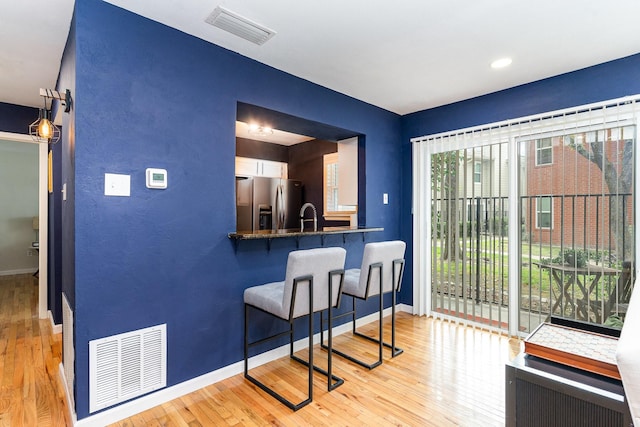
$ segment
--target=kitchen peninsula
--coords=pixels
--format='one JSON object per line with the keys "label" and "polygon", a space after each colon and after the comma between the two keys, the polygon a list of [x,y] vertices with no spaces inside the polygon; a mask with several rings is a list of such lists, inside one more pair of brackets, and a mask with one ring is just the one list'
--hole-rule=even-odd
{"label": "kitchen peninsula", "polygon": [[269,248],[271,240],[277,238],[296,238],[298,244],[300,237],[313,236],[321,236],[323,246],[325,236],[330,235],[342,234],[344,242],[347,234],[362,233],[363,242],[365,233],[371,232],[384,231],[383,227],[362,227],[338,226],[336,227],[324,227],[320,228],[316,231],[312,230],[301,231],[301,228],[289,229],[269,230],[241,231],[233,232],[228,234],[229,238],[235,241],[236,247],[239,241],[246,240],[266,240]]}

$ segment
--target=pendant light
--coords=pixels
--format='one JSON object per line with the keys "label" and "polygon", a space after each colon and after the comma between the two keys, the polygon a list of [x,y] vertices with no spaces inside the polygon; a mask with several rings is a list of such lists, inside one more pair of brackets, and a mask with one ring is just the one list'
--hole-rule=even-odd
{"label": "pendant light", "polygon": [[29,126],[29,133],[34,141],[41,143],[45,143],[56,144],[60,139],[61,134],[59,128],[51,121],[51,107],[47,108],[47,99],[51,99],[53,104],[53,99],[59,100],[64,108],[64,112],[70,112],[71,100],[70,91],[66,90],[63,97],[58,91],[47,89],[40,89],[40,94],[44,99],[44,108],[39,109],[39,118]]}
{"label": "pendant light", "polygon": [[51,112],[45,108],[39,109],[39,118],[29,126],[29,133],[36,142],[56,144],[60,138],[60,129],[50,121]]}

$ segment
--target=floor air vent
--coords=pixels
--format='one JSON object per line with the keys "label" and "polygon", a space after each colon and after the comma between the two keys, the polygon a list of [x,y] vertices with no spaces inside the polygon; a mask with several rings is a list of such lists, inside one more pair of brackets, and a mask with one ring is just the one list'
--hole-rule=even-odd
{"label": "floor air vent", "polygon": [[90,370],[90,412],[96,411],[166,386],[166,324],[91,341],[89,342]]}

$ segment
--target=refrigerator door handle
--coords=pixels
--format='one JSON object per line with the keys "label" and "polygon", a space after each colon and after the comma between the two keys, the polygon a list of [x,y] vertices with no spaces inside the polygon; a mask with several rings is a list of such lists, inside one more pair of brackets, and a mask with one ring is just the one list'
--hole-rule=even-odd
{"label": "refrigerator door handle", "polygon": [[280,201],[281,199],[281,224],[283,229],[285,228],[286,224],[286,219],[287,207],[286,205],[287,201],[284,194],[284,186],[280,184],[280,190],[281,196]]}
{"label": "refrigerator door handle", "polygon": [[276,210],[277,224],[276,229],[280,229],[284,228],[285,220],[285,209],[284,202],[283,189],[282,185],[278,185],[276,193],[276,203],[275,201]]}

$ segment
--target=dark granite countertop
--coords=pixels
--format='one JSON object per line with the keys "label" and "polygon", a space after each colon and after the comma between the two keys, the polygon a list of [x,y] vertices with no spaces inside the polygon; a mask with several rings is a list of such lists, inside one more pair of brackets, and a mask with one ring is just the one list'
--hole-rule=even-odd
{"label": "dark granite countertop", "polygon": [[318,235],[322,236],[326,235],[354,233],[362,233],[378,231],[383,231],[384,229],[380,227],[356,227],[344,226],[342,227],[326,227],[320,228],[316,231],[309,229],[302,231],[299,228],[295,229],[269,230],[247,231],[240,231],[229,233],[228,236],[230,239],[241,240],[264,239],[268,239],[292,237],[298,237]]}

